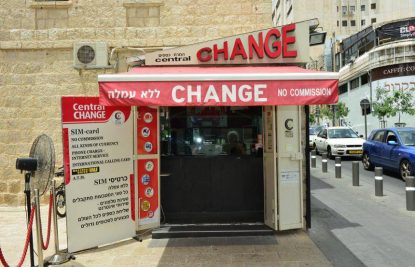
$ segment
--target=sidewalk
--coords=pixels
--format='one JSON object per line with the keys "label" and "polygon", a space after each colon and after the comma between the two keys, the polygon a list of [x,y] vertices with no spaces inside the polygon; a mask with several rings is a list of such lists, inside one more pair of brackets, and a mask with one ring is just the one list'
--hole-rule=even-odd
{"label": "sidewalk", "polygon": [[[205,266],[288,266],[292,267],[307,266],[313,266],[317,267],[332,266],[330,263],[311,240],[305,231],[299,230],[279,233],[274,236],[240,237],[229,237],[166,239],[153,240],[149,238],[141,242],[132,239],[94,249],[76,253],[76,259],[60,266],[112,267],[119,266],[125,267],[178,266],[200,267]],[[6,259],[11,266],[16,266],[22,252],[26,233],[25,218],[25,212],[23,207],[14,208],[6,207],[0,207],[0,244]],[[66,248],[65,219],[59,219],[60,248]],[[47,217],[47,207],[41,207],[43,232],[46,237]],[[51,243],[48,250],[44,252],[44,257],[52,255],[54,247],[52,232]],[[23,266],[29,266],[29,252]]]}
{"label": "sidewalk", "polygon": [[[320,239],[322,243],[319,247],[335,264],[339,253],[333,249],[334,245],[341,246],[345,249],[339,250],[343,253],[347,250],[366,266],[385,266],[389,267],[396,266],[414,266],[415,258],[415,235],[413,230],[415,223],[415,212],[405,210],[405,187],[403,182],[400,184],[392,183],[387,179],[395,179],[391,177],[384,179],[384,195],[380,197],[375,197],[374,178],[374,173],[360,170],[360,186],[352,186],[352,170],[343,165],[352,163],[342,162],[342,179],[335,179],[333,162],[329,163],[328,173],[322,173],[320,159],[316,168],[312,170],[311,184],[312,202],[312,218],[321,222],[320,229],[315,223],[310,232],[316,243]],[[322,238],[323,229],[336,241],[331,244]],[[346,264],[338,266],[351,266]],[[313,234],[316,230],[318,235]]]}

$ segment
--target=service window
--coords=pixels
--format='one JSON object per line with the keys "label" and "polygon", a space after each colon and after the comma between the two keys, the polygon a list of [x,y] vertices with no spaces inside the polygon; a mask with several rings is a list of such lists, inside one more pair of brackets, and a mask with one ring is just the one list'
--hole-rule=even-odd
{"label": "service window", "polygon": [[172,107],[164,109],[161,113],[161,149],[162,155],[210,156],[243,155],[250,156],[262,156],[262,111],[261,107]]}

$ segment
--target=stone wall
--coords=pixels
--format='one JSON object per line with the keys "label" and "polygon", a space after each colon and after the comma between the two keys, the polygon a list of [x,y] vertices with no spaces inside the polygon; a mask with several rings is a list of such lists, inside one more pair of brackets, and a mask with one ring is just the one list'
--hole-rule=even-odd
{"label": "stone wall", "polygon": [[[129,56],[164,48],[184,45],[271,27],[271,0],[165,0],[85,0],[55,1],[8,0],[0,2],[0,115],[0,192],[0,205],[20,205],[24,203],[23,186],[23,176],[15,168],[15,158],[28,156],[32,142],[39,135],[44,133],[52,137],[56,151],[56,166],[62,165],[61,124],[60,96],[65,95],[98,95],[97,74],[126,71],[125,59]],[[73,69],[73,45],[82,41],[105,41],[108,45],[108,55],[113,48],[117,48],[109,61],[116,67],[105,69]]]}

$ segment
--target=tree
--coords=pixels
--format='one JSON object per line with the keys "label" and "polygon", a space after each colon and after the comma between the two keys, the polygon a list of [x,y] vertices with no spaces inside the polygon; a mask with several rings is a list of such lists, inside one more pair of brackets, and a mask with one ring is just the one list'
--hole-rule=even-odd
{"label": "tree", "polygon": [[310,113],[309,116],[309,121],[311,125],[314,125],[316,122],[316,115],[312,113]]}
{"label": "tree", "polygon": [[386,117],[388,118],[395,115],[396,113],[393,108],[392,103],[393,105],[392,99],[388,93],[385,88],[377,87],[376,97],[376,101],[372,103],[374,115],[378,117],[379,120],[384,122]]}
{"label": "tree", "polygon": [[341,119],[348,116],[349,112],[349,110],[343,102],[339,101],[336,106],[336,109],[335,116],[337,120]]}
{"label": "tree", "polygon": [[401,123],[401,114],[415,115],[415,110],[413,100],[413,95],[410,93],[406,93],[401,90],[387,90],[384,88],[377,87],[376,100],[373,104],[374,113],[379,119],[384,121],[386,116],[388,119],[389,117],[398,115],[398,123]]}
{"label": "tree", "polygon": [[322,118],[331,118],[332,116],[332,112],[329,105],[322,105],[320,109],[320,114]]}

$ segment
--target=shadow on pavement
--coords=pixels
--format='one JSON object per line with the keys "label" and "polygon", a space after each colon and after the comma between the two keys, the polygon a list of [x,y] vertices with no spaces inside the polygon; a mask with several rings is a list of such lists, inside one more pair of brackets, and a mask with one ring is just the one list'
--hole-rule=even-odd
{"label": "shadow on pavement", "polygon": [[[309,235],[314,242],[334,266],[352,266],[354,267],[365,266],[335,235],[332,230],[338,229],[358,227],[361,225],[359,224],[350,222],[343,216],[327,206],[316,198],[312,196],[311,199],[311,227],[309,230]],[[323,187],[325,183],[318,180],[318,186]],[[331,186],[327,184],[326,188],[330,188]],[[314,186],[311,187],[315,190]]]}
{"label": "shadow on pavement", "polygon": [[331,185],[320,180],[321,179],[316,178],[313,176],[311,176],[311,190],[327,189],[331,189],[335,188]]}

